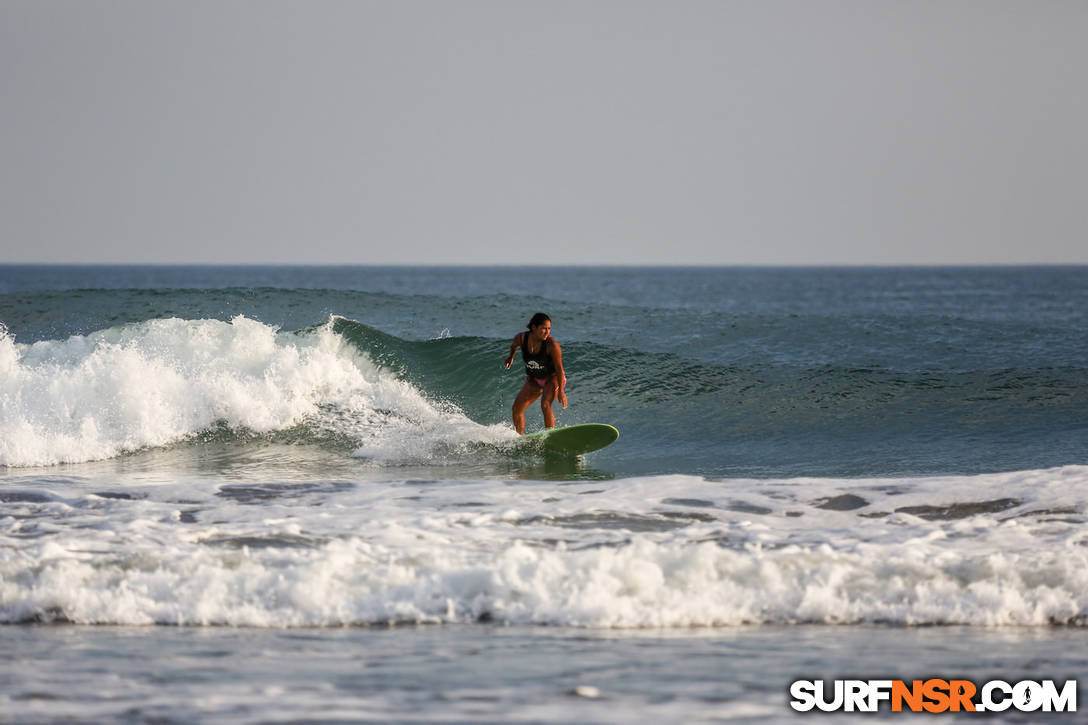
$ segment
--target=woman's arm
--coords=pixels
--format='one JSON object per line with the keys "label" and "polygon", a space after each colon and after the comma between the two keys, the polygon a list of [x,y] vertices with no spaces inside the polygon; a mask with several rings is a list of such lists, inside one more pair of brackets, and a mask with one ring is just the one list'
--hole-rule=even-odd
{"label": "woman's arm", "polygon": [[551,356],[555,372],[555,376],[557,383],[557,398],[565,409],[567,406],[567,399],[565,393],[566,376],[563,368],[561,347],[558,342],[552,339],[551,352]]}
{"label": "woman's arm", "polygon": [[505,359],[504,364],[505,369],[510,369],[516,352],[522,343],[522,335],[525,333],[518,333],[514,338],[511,344],[508,357]]}

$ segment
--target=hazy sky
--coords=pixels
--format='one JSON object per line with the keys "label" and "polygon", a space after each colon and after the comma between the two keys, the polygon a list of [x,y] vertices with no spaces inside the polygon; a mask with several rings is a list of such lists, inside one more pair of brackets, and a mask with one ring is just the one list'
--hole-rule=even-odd
{"label": "hazy sky", "polygon": [[1088,263],[1088,1],[1002,0],[742,1],[323,1],[0,0],[0,262],[92,262],[444,264],[705,264]]}

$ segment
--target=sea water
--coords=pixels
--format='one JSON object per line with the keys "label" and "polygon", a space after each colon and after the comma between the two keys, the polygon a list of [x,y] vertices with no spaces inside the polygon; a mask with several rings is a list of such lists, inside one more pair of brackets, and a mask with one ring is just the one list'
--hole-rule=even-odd
{"label": "sea water", "polygon": [[[794,679],[959,677],[973,680],[1088,679],[1088,269],[1078,268],[764,269],[89,267],[0,267],[0,674],[0,721],[253,722],[348,721],[572,722],[793,720],[787,688]],[[519,448],[508,412],[524,374],[501,366],[511,340],[537,310],[547,312],[563,351],[570,407],[556,410],[559,425],[606,421],[621,430],[617,444],[579,460],[552,460]],[[531,407],[529,429],[543,425],[538,407]]]}

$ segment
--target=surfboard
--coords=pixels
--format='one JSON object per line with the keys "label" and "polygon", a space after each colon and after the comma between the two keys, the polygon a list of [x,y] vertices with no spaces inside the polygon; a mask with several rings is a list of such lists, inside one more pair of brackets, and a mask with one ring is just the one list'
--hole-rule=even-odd
{"label": "surfboard", "polygon": [[569,456],[577,456],[604,448],[618,439],[619,431],[611,425],[596,423],[587,423],[545,430],[525,435],[522,439],[539,445],[545,452]]}

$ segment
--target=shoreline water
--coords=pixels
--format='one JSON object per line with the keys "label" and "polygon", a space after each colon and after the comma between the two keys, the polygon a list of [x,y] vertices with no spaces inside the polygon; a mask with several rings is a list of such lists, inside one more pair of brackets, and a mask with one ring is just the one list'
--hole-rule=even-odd
{"label": "shoreline water", "polygon": [[[997,678],[1009,681],[1077,678],[1088,669],[1088,630],[1063,628],[893,627],[867,626],[768,626],[699,630],[638,631],[508,627],[485,625],[283,630],[221,628],[24,626],[0,627],[0,657],[20,665],[9,670],[0,698],[0,722],[278,722],[597,722],[789,722],[809,716],[789,709],[788,684],[797,679],[958,678],[980,683]],[[988,722],[1038,722],[1043,715],[1013,711],[986,717]],[[1047,713],[1046,723],[1080,722],[1078,713]],[[859,714],[820,714],[820,722],[856,722]],[[894,713],[897,722],[930,722],[934,716]],[[891,717],[887,710],[870,718]]]}

